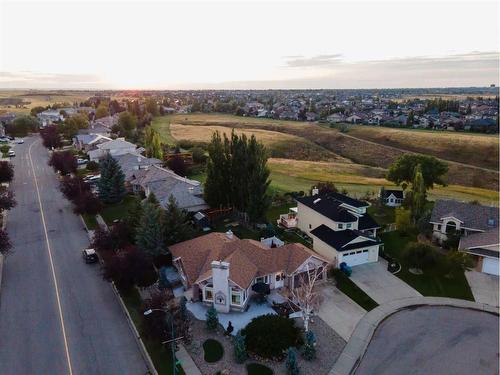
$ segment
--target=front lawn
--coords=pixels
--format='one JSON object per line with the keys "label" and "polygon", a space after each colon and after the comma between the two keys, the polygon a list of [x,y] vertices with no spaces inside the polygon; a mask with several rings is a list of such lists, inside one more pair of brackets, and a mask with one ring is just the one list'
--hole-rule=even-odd
{"label": "front lawn", "polygon": [[[135,288],[130,291],[125,293],[123,292],[119,292],[135,325],[141,335],[141,338],[150,356],[159,375],[169,375],[173,374],[172,353],[170,347],[162,345],[159,341],[146,338],[142,334],[142,319],[140,310],[141,306],[141,299],[137,290]],[[178,368],[177,373],[179,375],[185,374],[183,370]]]}
{"label": "front lawn", "polygon": [[337,288],[342,292],[367,311],[369,311],[377,307],[379,305],[361,289],[348,277],[339,269],[333,269],[331,272],[331,276],[335,279]]}
{"label": "front lawn", "polygon": [[88,230],[94,230],[96,229],[98,225],[95,215],[90,215],[85,213],[81,215],[86,225]]}
{"label": "front lawn", "polygon": [[444,256],[438,252],[437,257],[437,261],[435,265],[424,270],[423,275],[417,275],[413,274],[408,271],[409,266],[403,261],[402,252],[408,243],[416,241],[416,235],[404,235],[398,231],[393,231],[380,234],[381,239],[384,243],[384,252],[395,259],[401,264],[402,270],[395,275],[397,276],[419,292],[424,296],[448,297],[469,300],[473,301],[474,299],[467,281],[463,272],[454,273],[450,276],[446,276],[442,265]]}
{"label": "front lawn", "polygon": [[126,195],[122,202],[110,205],[106,205],[100,214],[104,220],[108,225],[112,225],[114,220],[119,220],[125,218],[130,207],[134,202],[138,198],[134,195]]}

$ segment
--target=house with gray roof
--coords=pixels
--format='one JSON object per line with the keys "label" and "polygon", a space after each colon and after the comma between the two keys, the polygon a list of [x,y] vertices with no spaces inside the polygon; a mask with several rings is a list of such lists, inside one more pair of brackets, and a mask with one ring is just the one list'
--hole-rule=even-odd
{"label": "house with gray roof", "polygon": [[500,256],[500,241],[498,227],[484,232],[480,232],[468,235],[461,238],[459,246],[459,249],[469,254],[474,258],[476,265],[475,269],[480,272],[500,276],[500,264],[499,260]]}
{"label": "house with gray roof", "polygon": [[109,154],[113,157],[130,153],[141,153],[141,149],[137,149],[136,145],[125,140],[125,138],[119,138],[111,140],[96,145],[95,149],[89,150],[87,153],[91,161],[98,161],[104,157]]}
{"label": "house with gray roof", "polygon": [[162,162],[161,160],[154,158],[149,158],[137,153],[126,153],[126,154],[114,156],[114,159],[117,161],[125,175],[125,180],[126,184],[135,179],[141,176],[142,172],[147,171],[151,166],[156,165],[161,166]]}
{"label": "house with gray roof", "polygon": [[498,229],[499,213],[499,208],[490,206],[461,202],[453,200],[436,200],[431,216],[430,222],[433,226],[433,237],[440,242],[444,241],[452,234],[458,233],[461,236],[459,246],[460,250],[471,254],[475,262],[477,271],[490,274],[499,275],[500,273],[499,254],[500,250]]}
{"label": "house with gray roof", "polygon": [[111,138],[98,134],[90,133],[92,134],[77,134],[73,139],[73,144],[77,150],[80,150],[86,152],[96,147],[99,144],[113,140]]}
{"label": "house with gray roof", "polygon": [[152,192],[160,203],[163,208],[167,208],[169,199],[172,195],[175,199],[179,207],[189,212],[197,212],[209,208],[203,198],[203,190],[200,182],[182,177],[170,170],[157,165],[153,165],[146,170],[140,170],[135,174],[135,178],[130,181],[134,192],[143,191],[147,197]]}

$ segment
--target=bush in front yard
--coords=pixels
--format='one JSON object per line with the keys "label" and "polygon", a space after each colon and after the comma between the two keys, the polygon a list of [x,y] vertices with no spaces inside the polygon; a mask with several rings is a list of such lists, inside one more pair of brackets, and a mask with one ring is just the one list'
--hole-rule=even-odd
{"label": "bush in front yard", "polygon": [[412,242],[407,245],[403,253],[403,256],[406,263],[411,267],[420,269],[424,269],[433,265],[436,263],[436,251],[433,246],[424,243]]}
{"label": "bush in front yard", "polygon": [[248,375],[271,375],[273,374],[273,370],[264,365],[257,363],[251,363],[246,366],[247,372]]}
{"label": "bush in front yard", "polygon": [[204,355],[204,360],[209,363],[213,363],[218,361],[223,357],[224,351],[222,345],[216,340],[212,339],[208,339],[203,343]]}
{"label": "bush in front yard", "polygon": [[278,315],[269,314],[255,318],[242,330],[242,334],[245,335],[245,342],[248,351],[265,358],[274,358],[283,359],[286,350],[290,347],[299,346],[303,343],[300,329],[295,325],[295,321]]}

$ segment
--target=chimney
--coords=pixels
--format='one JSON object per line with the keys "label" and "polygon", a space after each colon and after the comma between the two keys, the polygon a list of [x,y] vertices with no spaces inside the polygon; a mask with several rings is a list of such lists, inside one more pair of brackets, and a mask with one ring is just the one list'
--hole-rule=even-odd
{"label": "chimney", "polygon": [[229,229],[226,233],[227,238],[229,239],[233,239],[233,232],[230,230]]}
{"label": "chimney", "polygon": [[314,196],[319,194],[319,189],[316,187],[315,186],[312,190],[312,191],[311,195]]}
{"label": "chimney", "polygon": [[228,313],[230,309],[230,298],[229,276],[230,264],[226,262],[222,261],[212,261],[211,264],[212,273],[213,293],[213,300],[214,306],[218,312]]}

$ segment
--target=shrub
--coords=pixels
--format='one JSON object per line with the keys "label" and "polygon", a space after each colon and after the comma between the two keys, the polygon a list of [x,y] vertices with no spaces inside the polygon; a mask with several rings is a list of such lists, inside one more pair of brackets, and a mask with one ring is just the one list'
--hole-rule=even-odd
{"label": "shrub", "polygon": [[237,363],[243,363],[247,358],[248,357],[246,349],[245,341],[245,337],[241,335],[241,332],[238,332],[233,341],[234,345],[234,353],[235,359]]}
{"label": "shrub", "polygon": [[87,161],[86,168],[88,170],[94,172],[99,170],[99,164],[95,161],[89,161],[88,163]]}
{"label": "shrub", "polygon": [[13,166],[10,162],[6,161],[0,161],[0,183],[11,182],[14,176],[14,171]]}
{"label": "shrub", "polygon": [[88,191],[84,191],[84,192],[78,195],[73,201],[75,205],[74,210],[75,213],[80,214],[96,215],[101,211],[103,207],[102,203],[92,192]]}
{"label": "shrub", "polygon": [[297,363],[295,350],[294,349],[290,347],[287,352],[286,366],[287,370],[287,374],[292,375],[298,375],[299,373],[299,369]]}
{"label": "shrub", "polygon": [[315,347],[316,343],[316,339],[314,334],[310,329],[306,334],[304,347],[303,348],[303,353],[302,353],[304,358],[309,361],[315,358],[316,356],[316,349]]}
{"label": "shrub", "polygon": [[264,365],[256,363],[251,363],[246,366],[247,372],[248,375],[271,375],[273,374],[273,370]]}
{"label": "shrub", "polygon": [[204,360],[209,363],[213,363],[218,361],[223,357],[224,351],[222,345],[216,340],[212,339],[208,339],[203,343],[204,355]]}
{"label": "shrub", "polygon": [[302,342],[301,332],[299,328],[295,326],[295,321],[278,315],[270,314],[255,318],[246,326],[242,332],[245,337],[245,343],[248,351],[265,358],[283,358],[285,352],[289,347],[296,346],[300,346]]}
{"label": "shrub", "polygon": [[436,260],[436,253],[434,248],[430,245],[422,243],[414,242],[410,242],[406,247],[403,253],[403,257],[405,261],[410,267],[422,269],[429,267],[435,264]]}
{"label": "shrub", "polygon": [[210,306],[206,313],[206,326],[208,330],[212,330],[212,331],[216,329],[219,323],[217,311],[213,306]]}

